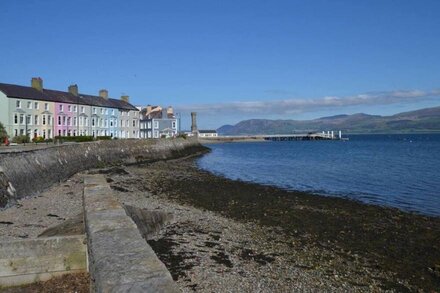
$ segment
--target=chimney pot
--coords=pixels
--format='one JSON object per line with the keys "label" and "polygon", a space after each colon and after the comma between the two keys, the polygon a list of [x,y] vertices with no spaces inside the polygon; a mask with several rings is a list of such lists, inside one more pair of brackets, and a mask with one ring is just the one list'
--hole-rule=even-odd
{"label": "chimney pot", "polygon": [[31,84],[32,88],[37,89],[35,90],[43,91],[43,80],[39,77],[34,77],[33,79],[32,77]]}
{"label": "chimney pot", "polygon": [[122,97],[121,95],[121,100],[127,103],[129,103],[129,96],[127,95],[123,95]]}
{"label": "chimney pot", "polygon": [[68,88],[68,92],[75,96],[76,96],[80,95],[78,93],[78,87],[75,83],[74,85],[70,85]]}
{"label": "chimney pot", "polygon": [[108,91],[105,89],[101,89],[99,92],[99,96],[105,99],[108,99]]}

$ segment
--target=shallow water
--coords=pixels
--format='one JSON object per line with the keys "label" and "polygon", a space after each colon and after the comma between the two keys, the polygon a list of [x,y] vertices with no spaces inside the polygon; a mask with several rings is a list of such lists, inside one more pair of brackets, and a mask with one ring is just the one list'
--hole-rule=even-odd
{"label": "shallow water", "polygon": [[213,151],[198,160],[198,167],[229,178],[277,186],[285,189],[306,191],[325,195],[346,197],[369,203],[394,207],[429,215],[440,216],[440,134],[420,134],[412,135],[349,135],[350,141],[303,141],[281,142],[231,143],[208,145]]}

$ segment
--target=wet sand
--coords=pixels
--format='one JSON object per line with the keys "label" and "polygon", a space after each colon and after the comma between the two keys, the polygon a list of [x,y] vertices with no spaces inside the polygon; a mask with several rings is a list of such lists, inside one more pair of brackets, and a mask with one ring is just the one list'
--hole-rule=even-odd
{"label": "wet sand", "polygon": [[[213,212],[217,215],[234,223],[240,223],[252,226],[261,244],[255,243],[248,253],[243,243],[233,252],[220,254],[218,259],[226,262],[225,267],[235,265],[226,261],[238,255],[238,259],[249,258],[258,264],[258,259],[272,259],[283,264],[286,276],[277,281],[281,284],[285,283],[289,286],[281,286],[279,291],[290,288],[295,288],[295,272],[291,277],[294,278],[287,282],[289,266],[298,269],[296,273],[319,276],[322,284],[317,287],[309,286],[311,290],[318,288],[367,291],[375,290],[418,291],[438,291],[440,287],[440,218],[429,217],[408,213],[395,209],[363,204],[355,201],[288,191],[273,187],[226,179],[198,169],[193,159],[172,161],[163,161],[141,166],[131,166],[126,168],[133,179],[116,181],[113,185],[114,189],[141,190],[163,203],[174,203],[208,213]],[[177,221],[177,226],[164,232],[162,241],[171,241],[173,232],[185,230]],[[156,248],[166,264],[169,260],[163,246],[157,245]],[[164,246],[169,247],[168,256],[180,244]],[[223,233],[221,229],[210,231],[207,226],[207,234]],[[185,271],[185,263],[182,259],[181,270]]]}

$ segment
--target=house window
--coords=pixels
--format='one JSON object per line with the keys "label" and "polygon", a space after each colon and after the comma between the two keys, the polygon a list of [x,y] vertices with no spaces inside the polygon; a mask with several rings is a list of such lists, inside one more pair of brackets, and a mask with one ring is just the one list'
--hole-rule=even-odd
{"label": "house window", "polygon": [[110,119],[110,127],[113,127],[113,123],[114,124],[112,119]]}
{"label": "house window", "polygon": [[58,130],[58,136],[61,136],[61,130]]}
{"label": "house window", "polygon": [[61,123],[61,116],[58,116],[58,124],[60,127]]}
{"label": "house window", "polygon": [[95,118],[92,118],[91,123],[92,121],[92,127],[95,127]]}
{"label": "house window", "polygon": [[73,109],[73,110],[76,114],[77,110],[77,106],[74,106]]}
{"label": "house window", "polygon": [[71,105],[68,105],[68,111],[71,112],[72,112],[72,108]]}
{"label": "house window", "polygon": [[16,103],[16,108],[21,108],[21,101],[17,100]]}
{"label": "house window", "polygon": [[101,114],[104,114],[104,110],[105,109],[101,108]]}
{"label": "house window", "polygon": [[105,115],[108,115],[108,109],[105,109]]}
{"label": "house window", "polygon": [[39,124],[39,119],[38,115],[35,115],[34,118],[34,124],[37,125]]}
{"label": "house window", "polygon": [[97,113],[97,109],[95,108],[93,108],[93,113],[96,114]]}
{"label": "house window", "polygon": [[52,119],[51,115],[48,115],[48,125],[52,125]]}
{"label": "house window", "polygon": [[18,124],[18,114],[14,114],[14,124]]}
{"label": "house window", "polygon": [[112,109],[112,115],[115,115],[115,111],[116,110]]}
{"label": "house window", "polygon": [[49,109],[49,104],[47,103],[46,102],[44,108],[47,112]]}
{"label": "house window", "polygon": [[158,121],[154,121],[154,128],[157,129],[159,128],[159,122]]}
{"label": "house window", "polygon": [[[85,126],[88,126],[89,125],[89,121],[88,118],[85,118]],[[86,131],[86,133],[87,133],[87,132]]]}
{"label": "house window", "polygon": [[34,103],[34,108],[38,110],[39,108],[39,103],[37,102]]}
{"label": "house window", "polygon": [[46,125],[46,115],[43,115],[42,118],[42,125]]}
{"label": "house window", "polygon": [[82,105],[81,107],[81,112],[84,113],[85,113],[85,109]]}
{"label": "house window", "polygon": [[133,127],[136,127],[136,121],[137,120],[133,119],[132,124]]}
{"label": "house window", "polygon": [[22,114],[20,114],[20,124],[24,124],[24,115]]}
{"label": "house window", "polygon": [[77,117],[74,117],[74,126],[77,126]]}
{"label": "house window", "polygon": [[32,116],[30,115],[26,115],[26,125],[32,125]]}
{"label": "house window", "polygon": [[51,138],[52,137],[52,133],[50,128],[48,131],[48,138]]}
{"label": "house window", "polygon": [[59,105],[59,111],[61,111],[62,113],[63,109],[63,105]]}
{"label": "house window", "polygon": [[30,102],[27,102],[27,107],[28,109],[32,109],[32,102],[28,101]]}
{"label": "house window", "polygon": [[174,120],[172,123],[172,128],[175,129],[176,127],[176,123]]}
{"label": "house window", "polygon": [[71,123],[71,117],[67,117],[67,126],[72,126]]}

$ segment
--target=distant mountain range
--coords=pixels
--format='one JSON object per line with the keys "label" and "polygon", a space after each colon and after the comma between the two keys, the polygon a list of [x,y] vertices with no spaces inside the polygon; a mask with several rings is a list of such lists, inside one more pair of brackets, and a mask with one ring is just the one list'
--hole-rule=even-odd
{"label": "distant mountain range", "polygon": [[277,120],[257,119],[245,120],[240,122],[235,125],[224,125],[216,130],[221,135],[246,135],[269,134],[286,134],[302,132],[309,132],[333,130],[341,130],[345,133],[380,133],[425,132],[440,132],[440,107],[434,107],[408,112],[400,113],[395,115],[389,116],[370,115],[361,113],[350,115],[339,115],[319,118],[312,120]]}

